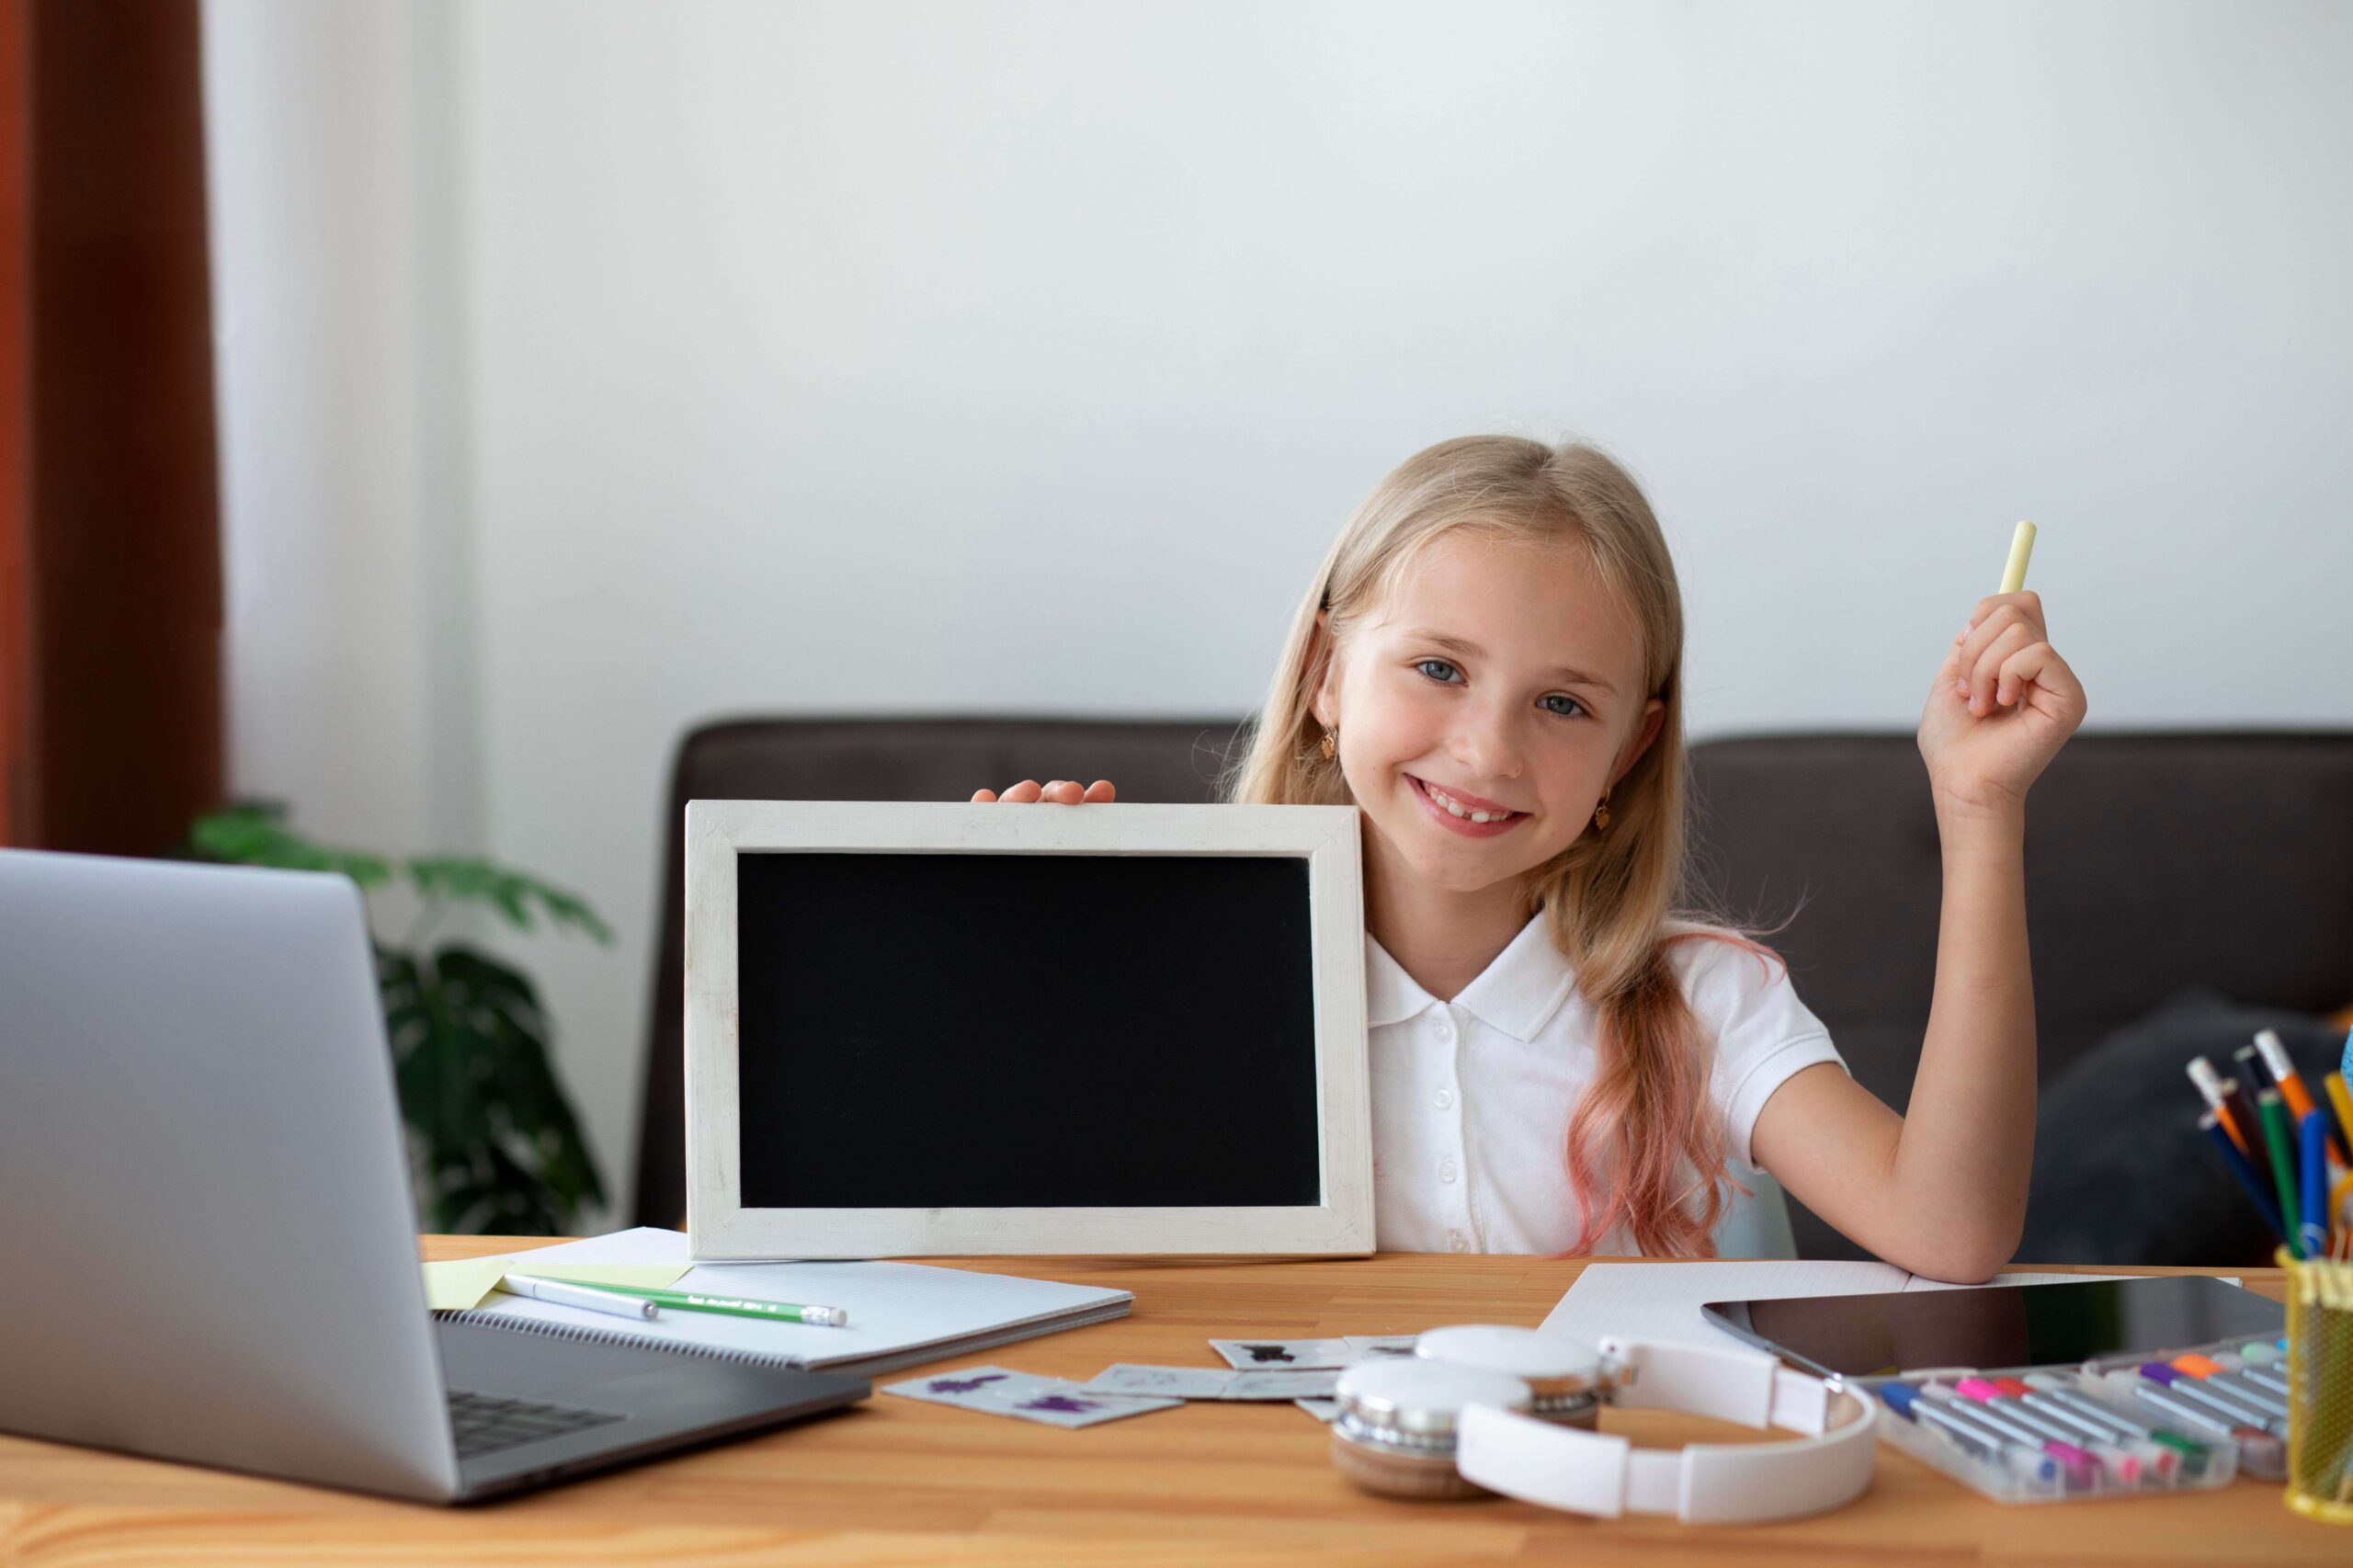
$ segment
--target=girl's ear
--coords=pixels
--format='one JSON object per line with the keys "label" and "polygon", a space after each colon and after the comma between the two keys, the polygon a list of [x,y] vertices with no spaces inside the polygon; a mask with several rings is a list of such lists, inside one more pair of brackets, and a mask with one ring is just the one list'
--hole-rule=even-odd
{"label": "girl's ear", "polygon": [[1333,642],[1329,629],[1328,611],[1319,610],[1316,617],[1306,676],[1307,703],[1312,716],[1327,729],[1332,728],[1328,715],[1336,710],[1336,697],[1333,681]]}
{"label": "girl's ear", "polygon": [[1633,767],[1653,744],[1663,727],[1665,705],[1661,698],[1647,699],[1643,715],[1637,724],[1635,735],[1612,773],[1609,782],[1613,785]]}

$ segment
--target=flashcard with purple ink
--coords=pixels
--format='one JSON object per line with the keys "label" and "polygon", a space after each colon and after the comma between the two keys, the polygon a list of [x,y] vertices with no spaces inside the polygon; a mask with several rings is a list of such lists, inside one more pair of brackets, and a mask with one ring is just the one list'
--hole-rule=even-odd
{"label": "flashcard with purple ink", "polygon": [[1041,1377],[995,1366],[981,1366],[911,1380],[885,1387],[882,1392],[1065,1428],[1084,1427],[1140,1414],[1177,1407],[1185,1402],[1176,1399],[1107,1394],[1066,1381]]}

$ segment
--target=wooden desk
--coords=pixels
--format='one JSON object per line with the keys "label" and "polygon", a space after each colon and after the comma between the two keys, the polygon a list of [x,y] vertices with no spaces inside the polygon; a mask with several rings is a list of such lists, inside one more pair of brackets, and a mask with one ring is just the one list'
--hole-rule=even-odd
{"label": "wooden desk", "polygon": [[[854,1412],[475,1509],[439,1510],[0,1436],[0,1564],[540,1562],[1135,1564],[1472,1563],[1528,1557],[1596,1563],[2346,1563],[2353,1561],[2353,1531],[2304,1521],[2283,1507],[2278,1485],[2242,1481],[2216,1493],[2047,1506],[1998,1506],[1882,1445],[1872,1490],[1853,1507],[1814,1518],[1751,1528],[1693,1528],[1658,1518],[1591,1521],[1502,1500],[1448,1505],[1392,1502],[1354,1491],[1328,1465],[1326,1430],[1293,1407],[1198,1404],[1083,1431],[1065,1431],[879,1394]],[[1082,1380],[1114,1361],[1211,1365],[1208,1336],[1405,1333],[1452,1321],[1538,1324],[1576,1276],[1580,1264],[1518,1257],[1389,1256],[1361,1262],[1198,1264],[1049,1259],[991,1260],[1004,1271],[1120,1285],[1136,1292],[1132,1317],[963,1358]],[[1604,1426],[1643,1441],[1730,1437],[1741,1429],[1649,1411],[1608,1414]],[[429,1238],[429,1258],[514,1250],[535,1242]],[[2250,1284],[2279,1300],[2280,1273],[2256,1269]]]}

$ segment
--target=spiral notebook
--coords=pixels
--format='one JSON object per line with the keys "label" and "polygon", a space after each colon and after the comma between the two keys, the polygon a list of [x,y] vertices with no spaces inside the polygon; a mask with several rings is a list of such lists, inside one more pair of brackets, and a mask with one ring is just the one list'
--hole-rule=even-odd
{"label": "spiral notebook", "polygon": [[[1125,1316],[1133,1301],[1131,1291],[914,1264],[830,1260],[694,1266],[675,1289],[847,1308],[848,1325],[834,1329],[673,1309],[644,1324],[498,1291],[470,1311],[437,1312],[439,1318],[569,1338],[657,1348],[743,1363],[867,1375]],[[643,1263],[688,1261],[688,1241],[682,1232],[643,1228],[518,1254],[518,1263]]]}

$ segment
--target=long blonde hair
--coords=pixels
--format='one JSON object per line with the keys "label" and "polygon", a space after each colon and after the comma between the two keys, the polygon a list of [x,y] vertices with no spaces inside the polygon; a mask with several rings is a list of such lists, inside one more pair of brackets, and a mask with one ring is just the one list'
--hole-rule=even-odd
{"label": "long blonde hair", "polygon": [[[1644,691],[1665,705],[1657,738],[1610,790],[1608,831],[1587,831],[1526,878],[1526,909],[1544,912],[1550,934],[1597,1020],[1597,1069],[1564,1128],[1563,1153],[1579,1208],[1580,1235],[1571,1253],[1585,1253],[1622,1222],[1646,1255],[1707,1256],[1723,1200],[1727,1131],[1705,1093],[1711,1051],[1667,959],[1670,943],[1707,937],[1767,952],[1718,918],[1699,929],[1672,929],[1688,893],[1688,759],[1681,703],[1683,620],[1677,581],[1665,538],[1641,488],[1620,464],[1592,446],[1480,435],[1443,441],[1409,458],[1375,487],[1332,545],[1298,611],[1249,745],[1224,782],[1229,801],[1263,804],[1354,804],[1338,764],[1320,756],[1322,731],[1310,708],[1324,665],[1347,627],[1386,603],[1390,588],[1434,540],[1458,529],[1496,540],[1581,544],[1605,586],[1625,606],[1641,632]],[[1327,639],[1317,642],[1318,611],[1326,612]],[[1601,1180],[1605,1159],[1617,1179]]]}

